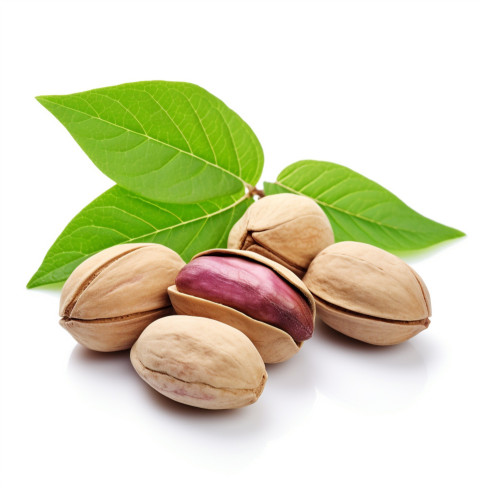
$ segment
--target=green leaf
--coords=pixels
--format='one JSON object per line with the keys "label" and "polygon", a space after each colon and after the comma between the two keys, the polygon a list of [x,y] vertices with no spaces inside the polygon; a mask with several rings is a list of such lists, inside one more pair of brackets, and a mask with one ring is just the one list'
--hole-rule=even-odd
{"label": "green leaf", "polygon": [[178,252],[186,262],[198,252],[211,248],[226,247],[228,234],[231,228],[253,201],[243,191],[233,196],[220,197],[199,203],[186,205],[169,204],[150,201],[123,189],[115,185],[96,199],[77,214],[60,235],[47,253],[42,264],[28,284],[28,288],[64,281],[82,261],[105,248],[118,244],[137,242],[153,242],[163,244]]}
{"label": "green leaf", "polygon": [[69,95],[40,96],[36,99],[62,123],[98,168],[122,187],[150,199],[173,203],[193,203],[220,196],[231,195],[257,183],[263,168],[263,153],[260,143],[251,129],[239,116],[213,95],[196,85],[182,82],[152,81],[132,83],[97,89]]}
{"label": "green leaf", "polygon": [[417,250],[449,239],[465,236],[463,232],[433,221],[421,215],[409,207],[393,194],[375,182],[344,166],[328,162],[305,160],[290,165],[281,172],[276,183],[265,183],[264,188],[266,194],[289,192],[304,195],[312,198],[320,205],[327,215],[333,228],[336,241],[353,240],[372,244],[390,251]]}

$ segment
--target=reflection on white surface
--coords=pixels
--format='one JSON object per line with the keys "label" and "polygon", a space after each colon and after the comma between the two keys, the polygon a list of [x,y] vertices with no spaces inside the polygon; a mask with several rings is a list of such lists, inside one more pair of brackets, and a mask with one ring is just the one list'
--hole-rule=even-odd
{"label": "reflection on white surface", "polygon": [[282,436],[304,419],[313,406],[316,396],[316,387],[312,376],[307,373],[312,370],[308,355],[299,355],[291,360],[288,365],[272,365],[267,368],[269,376],[264,393],[255,404],[241,409],[213,411],[200,409],[177,403],[161,395],[141,380],[131,365],[128,351],[109,353],[92,352],[77,344],[73,350],[69,360],[67,372],[72,391],[91,416],[93,411],[116,408],[110,415],[118,415],[120,421],[129,429],[139,429],[151,438],[157,438],[159,446],[168,446],[169,452],[176,452],[179,457],[188,457],[193,464],[198,463],[204,470],[206,462],[212,464],[209,468],[219,470],[242,470],[259,456],[269,440]]}
{"label": "reflection on white surface", "polygon": [[313,339],[318,350],[318,369],[322,372],[318,384],[320,394],[332,399],[343,402],[356,409],[364,412],[381,413],[394,411],[408,406],[422,391],[427,381],[427,369],[424,359],[411,341],[394,346],[379,347],[363,343],[345,336],[319,322]]}
{"label": "reflection on white surface", "polygon": [[[384,412],[405,408],[421,392],[427,380],[427,370],[423,357],[411,342],[389,347],[376,347],[348,338],[319,322],[313,338],[290,360],[285,363],[266,365],[269,377],[263,394],[255,405],[242,409],[227,411],[209,411],[182,405],[162,396],[142,381],[131,366],[128,351],[107,354],[90,351],[78,345],[73,349],[68,366],[68,375],[83,402],[101,408],[103,404],[110,406],[112,396],[127,406],[135,402],[135,407],[156,418],[168,419],[169,425],[178,423],[180,428],[208,431],[208,436],[221,438],[228,436],[251,438],[256,433],[264,438],[282,435],[295,425],[296,419],[304,417],[311,410],[318,394],[343,402],[361,411]],[[285,410],[295,414],[285,415]]]}
{"label": "reflection on white surface", "polygon": [[[128,351],[113,353],[98,353],[89,351],[77,344],[72,351],[67,370],[70,394],[86,413],[85,429],[89,418],[95,418],[104,431],[128,432],[128,436],[150,446],[149,458],[162,457],[187,459],[191,470],[239,473],[252,466],[270,450],[309,428],[304,424],[314,418],[324,426],[327,419],[323,418],[326,400],[341,404],[354,412],[366,415],[398,411],[414,403],[427,382],[427,369],[425,359],[411,341],[397,346],[389,347],[370,346],[346,337],[318,322],[313,339],[304,344],[299,353],[287,362],[266,366],[269,377],[262,395],[256,404],[236,410],[210,411],[182,405],[162,396],[141,380],[131,365]],[[427,350],[423,352],[431,363]]]}

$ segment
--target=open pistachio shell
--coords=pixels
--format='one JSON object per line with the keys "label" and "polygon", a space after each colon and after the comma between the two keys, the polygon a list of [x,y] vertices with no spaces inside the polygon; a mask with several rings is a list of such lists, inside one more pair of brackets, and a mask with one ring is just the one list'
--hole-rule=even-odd
{"label": "open pistachio shell", "polygon": [[314,257],[323,249],[334,242],[333,231],[326,215],[313,199],[304,196],[287,193],[282,193],[261,198],[249,207],[245,213],[233,227],[228,237],[228,247],[232,249],[239,249],[252,251],[258,253],[279,263],[291,270],[298,276],[302,277]]}
{"label": "open pistachio shell", "polygon": [[[278,328],[253,318],[231,307],[206,299],[183,293],[181,293],[174,284],[167,289],[173,306],[178,314],[193,315],[211,318],[229,324],[244,333],[255,345],[266,363],[275,363],[284,361],[290,358],[298,352],[303,342],[297,342],[286,332]],[[304,297],[311,313],[313,330],[315,315],[315,303],[308,289],[296,275],[281,265],[271,260],[253,252],[229,249],[214,249],[197,254],[191,261],[201,256],[233,256],[242,257],[267,266],[287,282]]]}
{"label": "open pistachio shell", "polygon": [[167,287],[174,283],[177,273],[186,264],[176,252],[160,244],[141,243],[117,245],[99,252],[82,263],[74,270],[63,287],[60,302],[60,324],[80,343],[90,349],[98,351],[116,351],[130,348],[146,326],[158,318],[174,313],[167,292]]}
{"label": "open pistachio shell", "polygon": [[414,270],[398,257],[374,246],[363,243],[346,241],[334,244],[323,250],[312,262],[303,280],[315,298],[318,314],[327,325],[349,336],[365,342],[377,345],[393,345],[407,340],[428,327],[431,308],[429,293],[423,281]]}

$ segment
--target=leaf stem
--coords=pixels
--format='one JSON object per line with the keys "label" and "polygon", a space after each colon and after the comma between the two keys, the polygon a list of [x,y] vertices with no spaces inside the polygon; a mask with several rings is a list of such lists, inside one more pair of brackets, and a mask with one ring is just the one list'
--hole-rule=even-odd
{"label": "leaf stem", "polygon": [[247,197],[251,197],[258,196],[259,199],[265,197],[265,193],[264,190],[256,188],[257,187],[247,184],[246,187],[248,191],[247,193]]}

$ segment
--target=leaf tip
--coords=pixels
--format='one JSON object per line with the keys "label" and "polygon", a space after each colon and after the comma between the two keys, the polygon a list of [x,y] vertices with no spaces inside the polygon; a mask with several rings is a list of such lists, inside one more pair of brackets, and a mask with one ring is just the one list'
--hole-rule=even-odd
{"label": "leaf tip", "polygon": [[40,269],[35,272],[26,285],[26,289],[31,289],[36,288],[44,284],[42,281],[42,277],[40,273]]}
{"label": "leaf tip", "polygon": [[26,286],[27,289],[31,289],[37,287],[35,276],[33,276],[29,281]]}
{"label": "leaf tip", "polygon": [[454,239],[464,237],[466,236],[466,233],[458,229],[451,227],[445,226],[447,229],[449,233],[448,237],[444,240]]}
{"label": "leaf tip", "polygon": [[35,96],[35,100],[39,102],[43,106],[48,99],[48,96]]}

